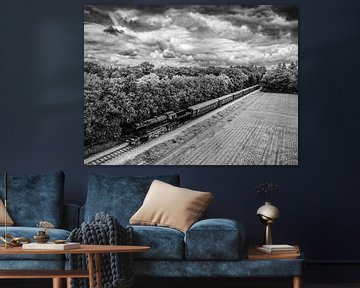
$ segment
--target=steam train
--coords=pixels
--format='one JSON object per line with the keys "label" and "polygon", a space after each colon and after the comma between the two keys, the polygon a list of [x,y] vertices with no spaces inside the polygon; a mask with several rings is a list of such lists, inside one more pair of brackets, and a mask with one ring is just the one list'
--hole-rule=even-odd
{"label": "steam train", "polygon": [[197,104],[176,112],[172,111],[167,112],[164,114],[152,118],[139,123],[134,123],[134,134],[129,140],[129,145],[136,145],[149,140],[155,138],[181,124],[189,120],[207,113],[228,103],[244,96],[260,88],[260,85],[255,85],[245,89]]}

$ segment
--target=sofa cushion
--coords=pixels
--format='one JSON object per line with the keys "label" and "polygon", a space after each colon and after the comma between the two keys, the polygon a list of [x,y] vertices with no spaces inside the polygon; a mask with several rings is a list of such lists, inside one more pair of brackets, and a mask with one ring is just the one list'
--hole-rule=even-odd
{"label": "sofa cushion", "polygon": [[136,259],[166,260],[182,260],[184,257],[184,234],[178,230],[170,228],[153,226],[132,226],[134,230],[134,245],[148,246],[152,247],[148,252],[134,253]]}
{"label": "sofa cushion", "polygon": [[207,220],[202,220],[194,224],[187,232],[185,236],[185,258],[189,260],[233,260],[238,259],[242,250],[245,238],[245,231],[242,225],[235,220],[227,219],[205,219]]}
{"label": "sofa cushion", "polygon": [[5,224],[5,220],[6,218],[6,223],[8,226],[12,226],[14,223],[13,221],[7,212],[5,216],[5,206],[2,200],[0,198],[0,226],[4,226]]}
{"label": "sofa cushion", "polygon": [[95,214],[99,212],[105,212],[115,217],[121,225],[126,226],[129,222],[130,217],[139,209],[153,180],[158,179],[164,182],[177,186],[179,186],[179,175],[145,176],[146,177],[123,176],[107,176],[96,174],[89,175],[88,186],[88,190],[86,202],[84,208],[84,221],[89,222],[93,221]]}
{"label": "sofa cushion", "polygon": [[[60,260],[64,259],[64,255],[0,255],[0,260],[38,260],[42,259],[43,260]],[[7,227],[7,233],[15,237],[24,237],[32,240],[34,235],[39,231],[43,229],[34,227]],[[69,231],[61,229],[50,229],[46,232],[50,237],[50,241],[59,240],[63,240],[67,239],[70,233]],[[5,228],[0,226],[0,235],[5,235]]]}
{"label": "sofa cushion", "polygon": [[172,185],[156,180],[154,180],[150,187],[142,205],[138,211],[134,214],[130,220],[130,224],[141,225],[163,226],[177,229],[185,233],[191,225],[199,219],[213,198],[212,193],[206,192],[201,192],[183,188],[176,187]]}
{"label": "sofa cushion", "polygon": [[[29,176],[8,176],[8,211],[16,226],[25,226],[34,227],[40,221],[44,220],[50,222],[55,225],[56,228],[62,227],[63,205],[64,175],[63,171],[57,171],[48,173]],[[3,185],[0,185],[0,195],[3,195]],[[3,183],[3,176],[0,176],[0,183]]]}

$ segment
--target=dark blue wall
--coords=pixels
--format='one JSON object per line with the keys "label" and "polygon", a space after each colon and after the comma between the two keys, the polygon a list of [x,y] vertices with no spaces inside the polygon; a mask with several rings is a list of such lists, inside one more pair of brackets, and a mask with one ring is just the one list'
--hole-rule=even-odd
{"label": "dark blue wall", "polygon": [[[117,175],[147,175],[178,172],[182,177],[182,186],[214,192],[216,198],[207,214],[211,216],[231,217],[241,219],[246,225],[251,243],[259,243],[262,238],[263,227],[256,218],[256,210],[263,202],[254,195],[252,187],[254,181],[265,178],[280,184],[281,190],[273,199],[283,216],[273,228],[275,242],[301,244],[308,260],[360,260],[360,249],[357,249],[360,238],[357,210],[360,200],[359,178],[358,101],[360,34],[360,2],[356,0],[338,1],[289,1],[299,5],[300,94],[300,136],[299,141],[300,165],[295,167],[215,166],[190,166],[186,167],[158,166],[138,167],[134,166],[104,167],[84,167],[83,159],[83,2],[78,0],[5,0],[0,2],[0,130],[0,171],[7,170],[10,175],[23,175],[62,168],[66,174],[65,201],[82,204],[86,196],[87,176],[93,172]],[[239,1],[210,0],[196,2],[200,4],[240,4]],[[155,4],[189,4],[193,1],[159,1],[146,1]],[[246,1],[250,3],[274,4],[284,1]],[[144,4],[144,1],[126,1],[127,4]],[[102,0],[87,3],[102,3]]]}

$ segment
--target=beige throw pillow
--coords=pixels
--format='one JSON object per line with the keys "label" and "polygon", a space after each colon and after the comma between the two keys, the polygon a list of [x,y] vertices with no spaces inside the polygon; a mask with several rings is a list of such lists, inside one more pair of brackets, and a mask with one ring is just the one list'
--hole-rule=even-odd
{"label": "beige throw pillow", "polygon": [[[5,206],[2,200],[0,198],[0,226],[4,226],[5,224]],[[7,212],[7,225],[10,226],[14,225],[14,223],[12,219],[11,218]]]}
{"label": "beige throw pillow", "polygon": [[191,225],[199,219],[211,201],[213,197],[212,193],[206,192],[200,192],[188,189],[176,187],[158,180],[154,180],[151,185],[142,205],[136,213],[130,218],[130,224],[137,225],[164,226],[177,229],[185,233]]}

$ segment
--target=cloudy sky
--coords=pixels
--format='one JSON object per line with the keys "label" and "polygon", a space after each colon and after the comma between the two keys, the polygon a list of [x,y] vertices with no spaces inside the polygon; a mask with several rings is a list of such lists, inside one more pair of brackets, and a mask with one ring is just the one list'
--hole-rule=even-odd
{"label": "cloudy sky", "polygon": [[[282,62],[290,62],[298,58],[298,15],[296,6],[148,6],[92,6],[84,7],[84,59],[94,59],[100,62],[119,66],[136,65],[147,60],[155,65],[216,66],[241,65],[253,64],[269,66]],[[111,25],[118,33],[111,34],[103,31]]]}

